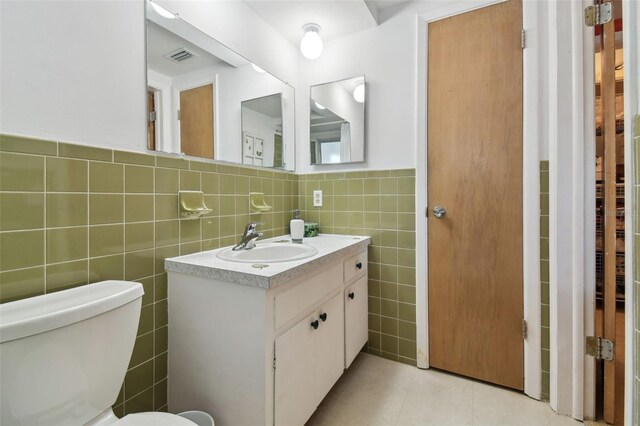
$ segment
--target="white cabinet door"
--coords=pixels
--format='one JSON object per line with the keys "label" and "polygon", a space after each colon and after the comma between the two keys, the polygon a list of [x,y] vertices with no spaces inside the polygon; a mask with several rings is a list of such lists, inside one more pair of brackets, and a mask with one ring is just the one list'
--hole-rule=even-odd
{"label": "white cabinet door", "polygon": [[[275,425],[303,425],[314,411],[318,404],[317,394],[315,353],[320,330],[317,312],[301,321],[289,330],[277,338],[275,342],[276,365],[275,376]],[[318,328],[314,329],[310,323],[318,320]]]}
{"label": "white cabinet door", "polygon": [[368,339],[368,298],[367,277],[364,276],[347,288],[344,293],[345,313],[345,366],[348,368]]}
{"label": "white cabinet door", "polygon": [[319,333],[315,342],[316,351],[315,355],[316,361],[318,405],[326,395],[335,383],[344,372],[344,307],[341,293],[337,293],[332,299],[321,305],[317,315],[320,320]]}

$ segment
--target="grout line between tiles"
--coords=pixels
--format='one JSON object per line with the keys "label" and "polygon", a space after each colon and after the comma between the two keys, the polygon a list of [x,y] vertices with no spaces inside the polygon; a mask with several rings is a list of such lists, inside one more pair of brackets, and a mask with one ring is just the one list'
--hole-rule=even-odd
{"label": "grout line between tiles", "polygon": [[[89,195],[91,183],[90,171],[89,167],[89,163],[87,160],[86,165],[87,185],[86,192],[87,196],[86,197],[86,218],[87,226],[86,224],[87,232],[86,240],[87,244],[87,251],[86,255],[88,260],[90,253],[90,233],[89,229],[90,215],[90,199]],[[86,282],[89,283],[90,281],[90,264],[87,260]],[[113,153],[112,156],[113,159]]]}
{"label": "grout line between tiles", "polygon": [[[47,256],[47,233],[44,229],[43,234],[43,280],[44,290],[43,294],[47,294],[48,285],[47,280],[47,270],[46,266]],[[44,193],[44,214],[43,223],[45,228],[47,227],[47,199],[48,199],[46,183],[47,183],[47,161],[44,157],[43,189]],[[56,142],[56,155],[58,151],[58,145]]]}

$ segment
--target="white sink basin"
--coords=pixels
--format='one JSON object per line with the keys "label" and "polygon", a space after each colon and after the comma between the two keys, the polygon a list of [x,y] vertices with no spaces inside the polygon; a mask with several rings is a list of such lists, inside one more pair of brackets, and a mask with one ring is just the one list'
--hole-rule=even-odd
{"label": "white sink basin", "polygon": [[300,260],[311,257],[318,253],[317,249],[311,246],[303,244],[283,243],[266,243],[264,244],[257,244],[253,249],[234,251],[230,248],[222,250],[217,253],[217,257],[223,260],[244,263],[272,263],[294,261]]}

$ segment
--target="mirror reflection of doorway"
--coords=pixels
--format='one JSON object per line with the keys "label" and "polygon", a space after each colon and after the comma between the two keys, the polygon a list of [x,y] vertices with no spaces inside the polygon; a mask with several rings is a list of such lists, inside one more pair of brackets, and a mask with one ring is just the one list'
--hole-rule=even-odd
{"label": "mirror reflection of doorway", "polygon": [[626,211],[624,188],[625,184],[624,161],[624,70],[622,36],[622,0],[612,1],[612,21],[595,27],[595,94],[596,142],[596,290],[595,335],[614,343],[613,360],[596,359],[596,416],[608,424],[624,425],[625,315],[625,228]]}
{"label": "mirror reflection of doorway", "polygon": [[190,156],[213,159],[214,155],[213,90],[212,83],[202,86],[180,92],[180,107],[179,111],[180,131],[180,142],[181,152]]}

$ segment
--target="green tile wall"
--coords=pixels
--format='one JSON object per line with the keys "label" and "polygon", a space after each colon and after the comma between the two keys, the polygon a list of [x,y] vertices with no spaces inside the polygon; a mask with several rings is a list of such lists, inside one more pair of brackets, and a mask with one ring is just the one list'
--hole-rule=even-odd
{"label": "green tile wall", "polygon": [[[137,339],[124,384],[113,410],[118,416],[137,411],[166,410],[167,396],[167,278],[163,264],[165,258],[233,244],[238,240],[245,224],[251,220],[259,220],[267,224],[262,228],[267,237],[286,234],[292,210],[298,206],[298,176],[288,173],[186,160],[178,158],[127,152],[0,135],[0,302],[6,302],[108,279],[125,279],[141,282],[145,291]],[[213,213],[198,220],[179,220],[177,193],[179,189],[202,190]],[[274,206],[273,212],[255,216],[249,215],[248,191],[264,192],[268,204]]]}
{"label": "green tile wall", "polygon": [[540,161],[540,168],[540,265],[541,287],[541,366],[542,373],[541,380],[541,398],[546,401],[549,401],[550,386],[550,325],[549,292],[549,161]]}
{"label": "green tile wall", "polygon": [[[300,175],[162,156],[118,151],[0,135],[0,303],[107,279],[126,279],[141,282],[145,289],[137,340],[123,388],[114,407],[116,414],[166,409],[167,331],[167,278],[163,265],[164,258],[230,245],[237,241],[245,224],[251,220],[265,221],[264,233],[267,237],[286,234],[293,209],[300,207],[303,219],[320,223],[320,232],[372,236],[372,244],[369,248],[369,353],[412,365],[416,364],[415,257],[415,169]],[[542,399],[549,399],[549,239],[548,160],[540,163],[541,215],[542,389]],[[181,220],[178,215],[177,192],[181,190],[202,190],[213,213],[199,220]],[[251,191],[263,192],[275,211],[258,216],[249,214],[247,194]],[[316,189],[323,190],[323,207],[313,207],[312,192]],[[640,306],[640,281],[636,283],[636,306]],[[640,323],[638,319],[636,335],[640,336]],[[640,135],[636,129],[636,143],[640,143]],[[640,243],[640,234],[636,234],[636,244]]]}
{"label": "green tile wall", "polygon": [[635,190],[633,194],[633,203],[635,215],[633,253],[634,251],[634,266],[632,271],[634,279],[635,292],[634,317],[635,332],[633,338],[629,343],[635,343],[633,360],[634,364],[635,378],[635,393],[636,397],[634,401],[634,424],[638,424],[640,404],[640,215],[637,213],[640,205],[640,115],[636,115],[633,123],[634,133],[634,145],[633,143],[635,180]]}
{"label": "green tile wall", "polygon": [[[0,303],[6,302],[108,279],[124,279],[141,282],[145,290],[137,340],[124,384],[114,408],[118,416],[139,411],[166,410],[167,332],[167,276],[162,265],[165,258],[235,244],[245,224],[253,219],[265,222],[263,230],[267,237],[287,234],[292,209],[301,208],[304,220],[319,222],[323,233],[370,235],[373,241],[369,249],[369,353],[416,365],[415,260],[415,169],[302,175],[164,156],[111,150],[4,135],[0,135]],[[202,190],[213,213],[199,220],[179,220],[177,194],[178,190]],[[249,191],[263,192],[274,211],[259,216],[249,214]],[[323,189],[324,207],[312,208],[313,189]]]}
{"label": "green tile wall", "polygon": [[[318,222],[322,233],[328,233],[372,236],[372,243],[369,248],[369,338],[367,352],[416,366],[415,249],[415,169],[316,174],[301,175],[299,182],[299,202],[302,218],[307,221]],[[323,191],[323,207],[313,207],[312,192],[319,189]]]}

